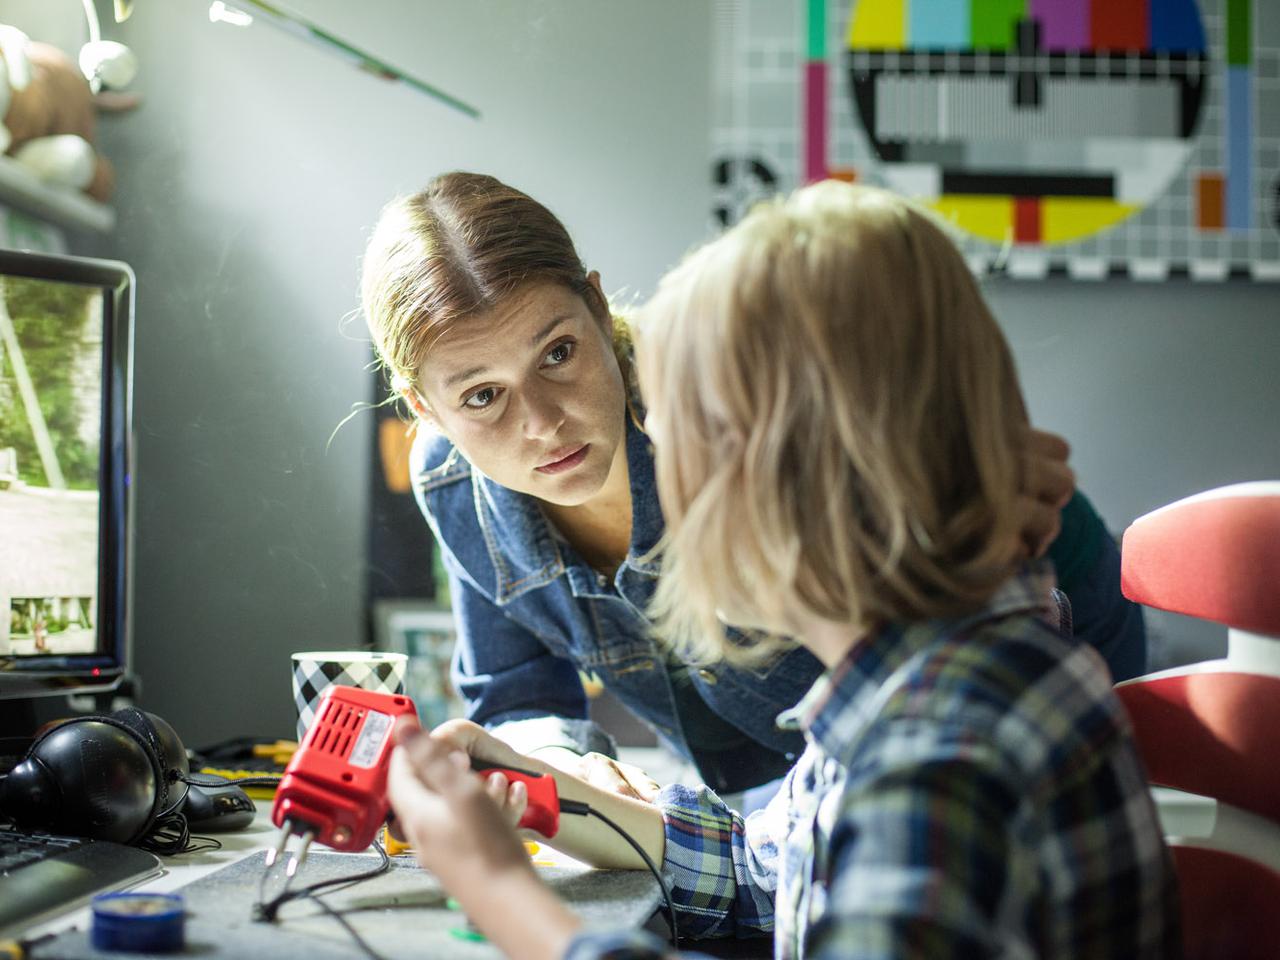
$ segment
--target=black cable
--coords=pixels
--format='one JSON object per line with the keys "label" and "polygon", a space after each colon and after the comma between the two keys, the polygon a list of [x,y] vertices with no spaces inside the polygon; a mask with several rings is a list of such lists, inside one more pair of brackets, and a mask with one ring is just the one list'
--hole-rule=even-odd
{"label": "black cable", "polygon": [[638,842],[634,839],[614,821],[586,803],[560,798],[560,812],[584,816],[594,816],[612,829],[627,842],[639,856],[657,880],[665,901],[672,946],[678,950],[679,945],[676,915],[672,897],[668,886],[660,871]]}
{"label": "black cable", "polygon": [[362,873],[316,882],[298,890],[289,892],[287,899],[291,900],[320,890],[347,884],[352,884],[373,878],[389,871],[391,867],[391,861],[382,844],[375,840],[372,845],[380,856],[380,863],[375,867]]}
{"label": "black cable", "polygon": [[151,832],[137,842],[137,846],[154,853],[170,856],[188,852],[190,837],[189,826],[185,816],[171,808],[169,812],[163,813],[156,820]]}
{"label": "black cable", "polygon": [[266,903],[260,903],[254,906],[254,918],[273,923],[279,910],[284,904],[303,897],[313,896],[316,892],[330,887],[361,882],[375,877],[387,872],[391,866],[391,860],[380,843],[374,841],[373,846],[380,856],[380,862],[376,867],[360,873],[316,882],[304,887],[285,891]]}
{"label": "black cable", "polygon": [[210,774],[201,776],[213,778],[201,780],[189,775],[175,774],[175,779],[192,786],[209,787],[234,786],[259,786],[278,787],[281,780],[281,775],[271,776],[267,775],[230,778],[225,778]]}
{"label": "black cable", "polygon": [[[136,843],[140,848],[165,856],[169,856],[220,849],[221,842],[213,838],[199,837],[200,843],[194,843],[186,818],[179,808],[186,802],[185,793],[157,816],[152,831]],[[174,770],[170,772],[170,780],[184,783],[190,786],[211,787],[249,785],[277,786],[280,778],[256,777],[236,779],[216,778],[212,780],[200,780]]]}
{"label": "black cable", "polygon": [[[359,946],[373,960],[383,960],[359,935],[346,919],[317,896],[317,892],[326,888],[355,884],[380,875],[390,870],[391,860],[382,845],[375,840],[372,844],[380,856],[380,863],[370,871],[316,882],[305,887],[286,891],[268,902],[254,905],[254,918],[273,923],[280,908],[286,903],[305,897],[312,899],[345,928]],[[613,830],[629,844],[653,875],[663,895],[672,945],[674,949],[679,949],[678,928],[673,899],[669,888],[661,872],[639,843],[613,820],[586,803],[560,798],[560,813],[584,816],[594,816]]]}
{"label": "black cable", "polygon": [[342,914],[335,910],[312,892],[307,892],[305,895],[319,906],[345,929],[350,936],[371,960],[383,960],[382,956],[375,951],[361,936],[354,927]]}
{"label": "black cable", "polygon": [[192,834],[190,837],[190,843],[183,853],[191,853],[211,851],[216,851],[223,848],[222,842],[216,838],[203,836]]}

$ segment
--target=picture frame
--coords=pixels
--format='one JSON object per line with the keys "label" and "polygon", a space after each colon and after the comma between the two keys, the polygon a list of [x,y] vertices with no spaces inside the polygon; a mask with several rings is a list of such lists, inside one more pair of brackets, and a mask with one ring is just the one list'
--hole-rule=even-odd
{"label": "picture frame", "polygon": [[373,604],[373,622],[375,646],[380,650],[403,653],[408,656],[405,680],[406,693],[415,701],[422,726],[429,729],[448,719],[465,715],[465,704],[454,688],[450,674],[450,668],[456,637],[454,617],[451,610],[428,601],[398,599],[394,600],[376,600]]}

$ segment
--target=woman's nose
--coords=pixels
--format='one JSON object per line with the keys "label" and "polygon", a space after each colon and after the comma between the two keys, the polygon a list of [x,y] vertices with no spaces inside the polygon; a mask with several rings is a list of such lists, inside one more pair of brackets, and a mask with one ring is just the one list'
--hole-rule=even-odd
{"label": "woman's nose", "polygon": [[531,439],[546,440],[555,436],[565,419],[562,406],[548,390],[534,390],[526,394],[525,401],[524,434]]}

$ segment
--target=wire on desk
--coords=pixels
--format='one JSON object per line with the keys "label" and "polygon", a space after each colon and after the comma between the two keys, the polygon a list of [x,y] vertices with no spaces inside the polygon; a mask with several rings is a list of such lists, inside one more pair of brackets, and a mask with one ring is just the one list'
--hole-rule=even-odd
{"label": "wire on desk", "polygon": [[357,883],[380,875],[390,870],[391,862],[382,845],[376,841],[372,844],[380,856],[380,863],[371,870],[318,882],[293,890],[288,890],[268,902],[255,905],[253,918],[274,923],[279,910],[285,903],[306,897],[312,900],[345,929],[357,945],[373,960],[384,960],[359,934],[345,917],[322,900],[317,894],[319,890]]}
{"label": "wire on desk", "polygon": [[[342,915],[320,899],[316,894],[322,889],[353,884],[371,879],[388,871],[391,866],[390,858],[381,844],[374,840],[373,846],[380,855],[380,863],[371,870],[343,877],[333,878],[282,893],[268,902],[256,904],[254,910],[255,919],[274,923],[279,910],[285,903],[305,897],[312,899],[327,913],[343,926],[361,949],[373,960],[383,960]],[[630,845],[654,876],[663,894],[672,944],[675,949],[679,948],[677,920],[670,889],[658,868],[639,843],[610,818],[585,803],[560,799],[561,813],[595,817],[612,829]]]}
{"label": "wire on desk", "polygon": [[304,891],[304,895],[317,904],[326,913],[330,916],[344,928],[353,940],[365,953],[372,960],[383,960],[382,956],[375,951],[361,936],[350,922],[339,912],[335,910],[314,893],[309,891]]}
{"label": "wire on desk", "polygon": [[562,798],[560,802],[560,809],[562,813],[586,816],[594,816],[612,829],[628,843],[639,856],[654,876],[658,883],[664,898],[673,948],[678,950],[679,944],[676,915],[670,890],[660,871],[638,842],[610,818],[583,802],[566,800]]}
{"label": "wire on desk", "polygon": [[391,866],[391,860],[380,843],[374,841],[373,846],[380,856],[380,863],[370,870],[355,874],[316,882],[304,887],[288,890],[269,901],[256,904],[254,910],[254,918],[273,923],[279,910],[284,904],[303,897],[311,896],[321,890],[341,885],[351,884],[374,878],[388,871]]}
{"label": "wire on desk", "polygon": [[[144,838],[138,842],[138,846],[151,852],[167,856],[221,849],[221,842],[213,838],[192,836],[185,816],[180,809],[187,797],[184,793],[158,815],[153,830]],[[199,779],[176,772],[171,774],[171,779],[192,786],[208,787],[229,786],[240,786],[248,781],[256,784],[276,786],[279,779],[267,777],[229,780],[223,778]]]}
{"label": "wire on desk", "polygon": [[172,856],[205,848],[192,845],[189,827],[185,815],[170,808],[168,812],[161,814],[150,833],[146,837],[136,842],[138,846],[151,852],[167,856]]}

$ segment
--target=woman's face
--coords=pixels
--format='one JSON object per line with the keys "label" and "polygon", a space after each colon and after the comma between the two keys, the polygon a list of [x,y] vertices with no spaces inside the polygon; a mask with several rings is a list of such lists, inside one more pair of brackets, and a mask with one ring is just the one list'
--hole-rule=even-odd
{"label": "woman's face", "polygon": [[[415,386],[430,406],[425,413],[477,470],[503,486],[558,505],[573,506],[589,501],[604,486],[625,431],[625,390],[612,346],[612,318],[597,319],[581,297],[557,283],[531,283],[521,287],[494,308],[456,324],[431,348]],[[593,273],[588,280],[599,290],[598,276]]]}

